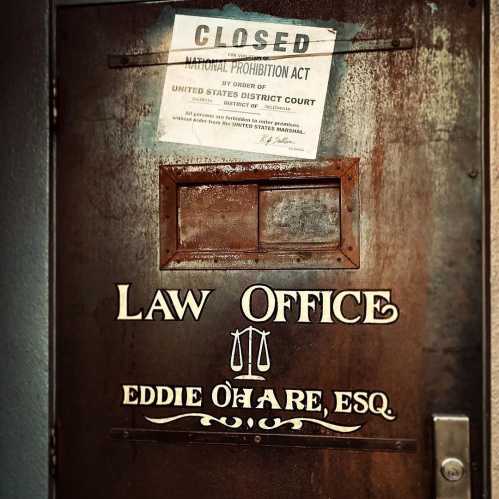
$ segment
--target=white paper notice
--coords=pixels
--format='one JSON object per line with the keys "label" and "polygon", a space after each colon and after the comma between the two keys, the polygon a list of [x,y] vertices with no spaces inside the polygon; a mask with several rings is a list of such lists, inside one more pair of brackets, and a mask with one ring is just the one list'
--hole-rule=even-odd
{"label": "white paper notice", "polygon": [[176,15],[174,25],[158,125],[158,140],[162,141],[312,159],[316,158],[336,33],[333,29],[284,24],[182,15]]}

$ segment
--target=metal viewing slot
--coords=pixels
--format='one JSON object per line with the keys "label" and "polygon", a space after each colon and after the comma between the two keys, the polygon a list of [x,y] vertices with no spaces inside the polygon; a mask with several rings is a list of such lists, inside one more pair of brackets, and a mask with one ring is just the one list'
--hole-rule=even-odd
{"label": "metal viewing slot", "polygon": [[343,158],[309,162],[302,161],[161,166],[160,171],[160,268],[165,269],[233,269],[254,268],[279,269],[302,268],[360,268],[359,243],[358,158]]}

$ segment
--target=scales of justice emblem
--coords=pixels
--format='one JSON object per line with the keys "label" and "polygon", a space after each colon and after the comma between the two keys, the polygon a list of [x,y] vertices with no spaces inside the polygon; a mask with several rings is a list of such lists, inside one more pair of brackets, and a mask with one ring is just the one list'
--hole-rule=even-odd
{"label": "scales of justice emblem", "polygon": [[[241,331],[237,329],[236,331],[230,333],[233,337],[233,341],[231,351],[230,367],[235,372],[242,372],[246,359],[247,373],[236,375],[234,379],[253,380],[264,381],[266,378],[258,374],[254,374],[254,370],[260,373],[264,373],[270,370],[271,364],[268,346],[267,338],[270,334],[270,331],[262,331],[250,325]],[[254,340],[257,339],[258,349],[255,366],[254,362]],[[243,354],[243,341],[245,334],[247,339],[246,358]]]}

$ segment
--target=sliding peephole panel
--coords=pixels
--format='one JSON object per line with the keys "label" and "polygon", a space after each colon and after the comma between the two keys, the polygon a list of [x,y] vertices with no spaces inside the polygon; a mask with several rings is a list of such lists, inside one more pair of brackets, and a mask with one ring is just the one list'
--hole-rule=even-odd
{"label": "sliding peephole panel", "polygon": [[312,162],[304,161],[163,166],[160,171],[160,264],[162,269],[284,269],[307,268],[314,269],[359,268],[358,158]]}

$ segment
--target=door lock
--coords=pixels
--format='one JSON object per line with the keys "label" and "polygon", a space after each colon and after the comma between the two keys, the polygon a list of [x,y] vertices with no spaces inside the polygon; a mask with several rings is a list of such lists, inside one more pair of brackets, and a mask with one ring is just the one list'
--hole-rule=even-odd
{"label": "door lock", "polygon": [[435,471],[435,499],[471,499],[469,448],[469,420],[468,416],[452,415],[433,415],[434,435]]}

